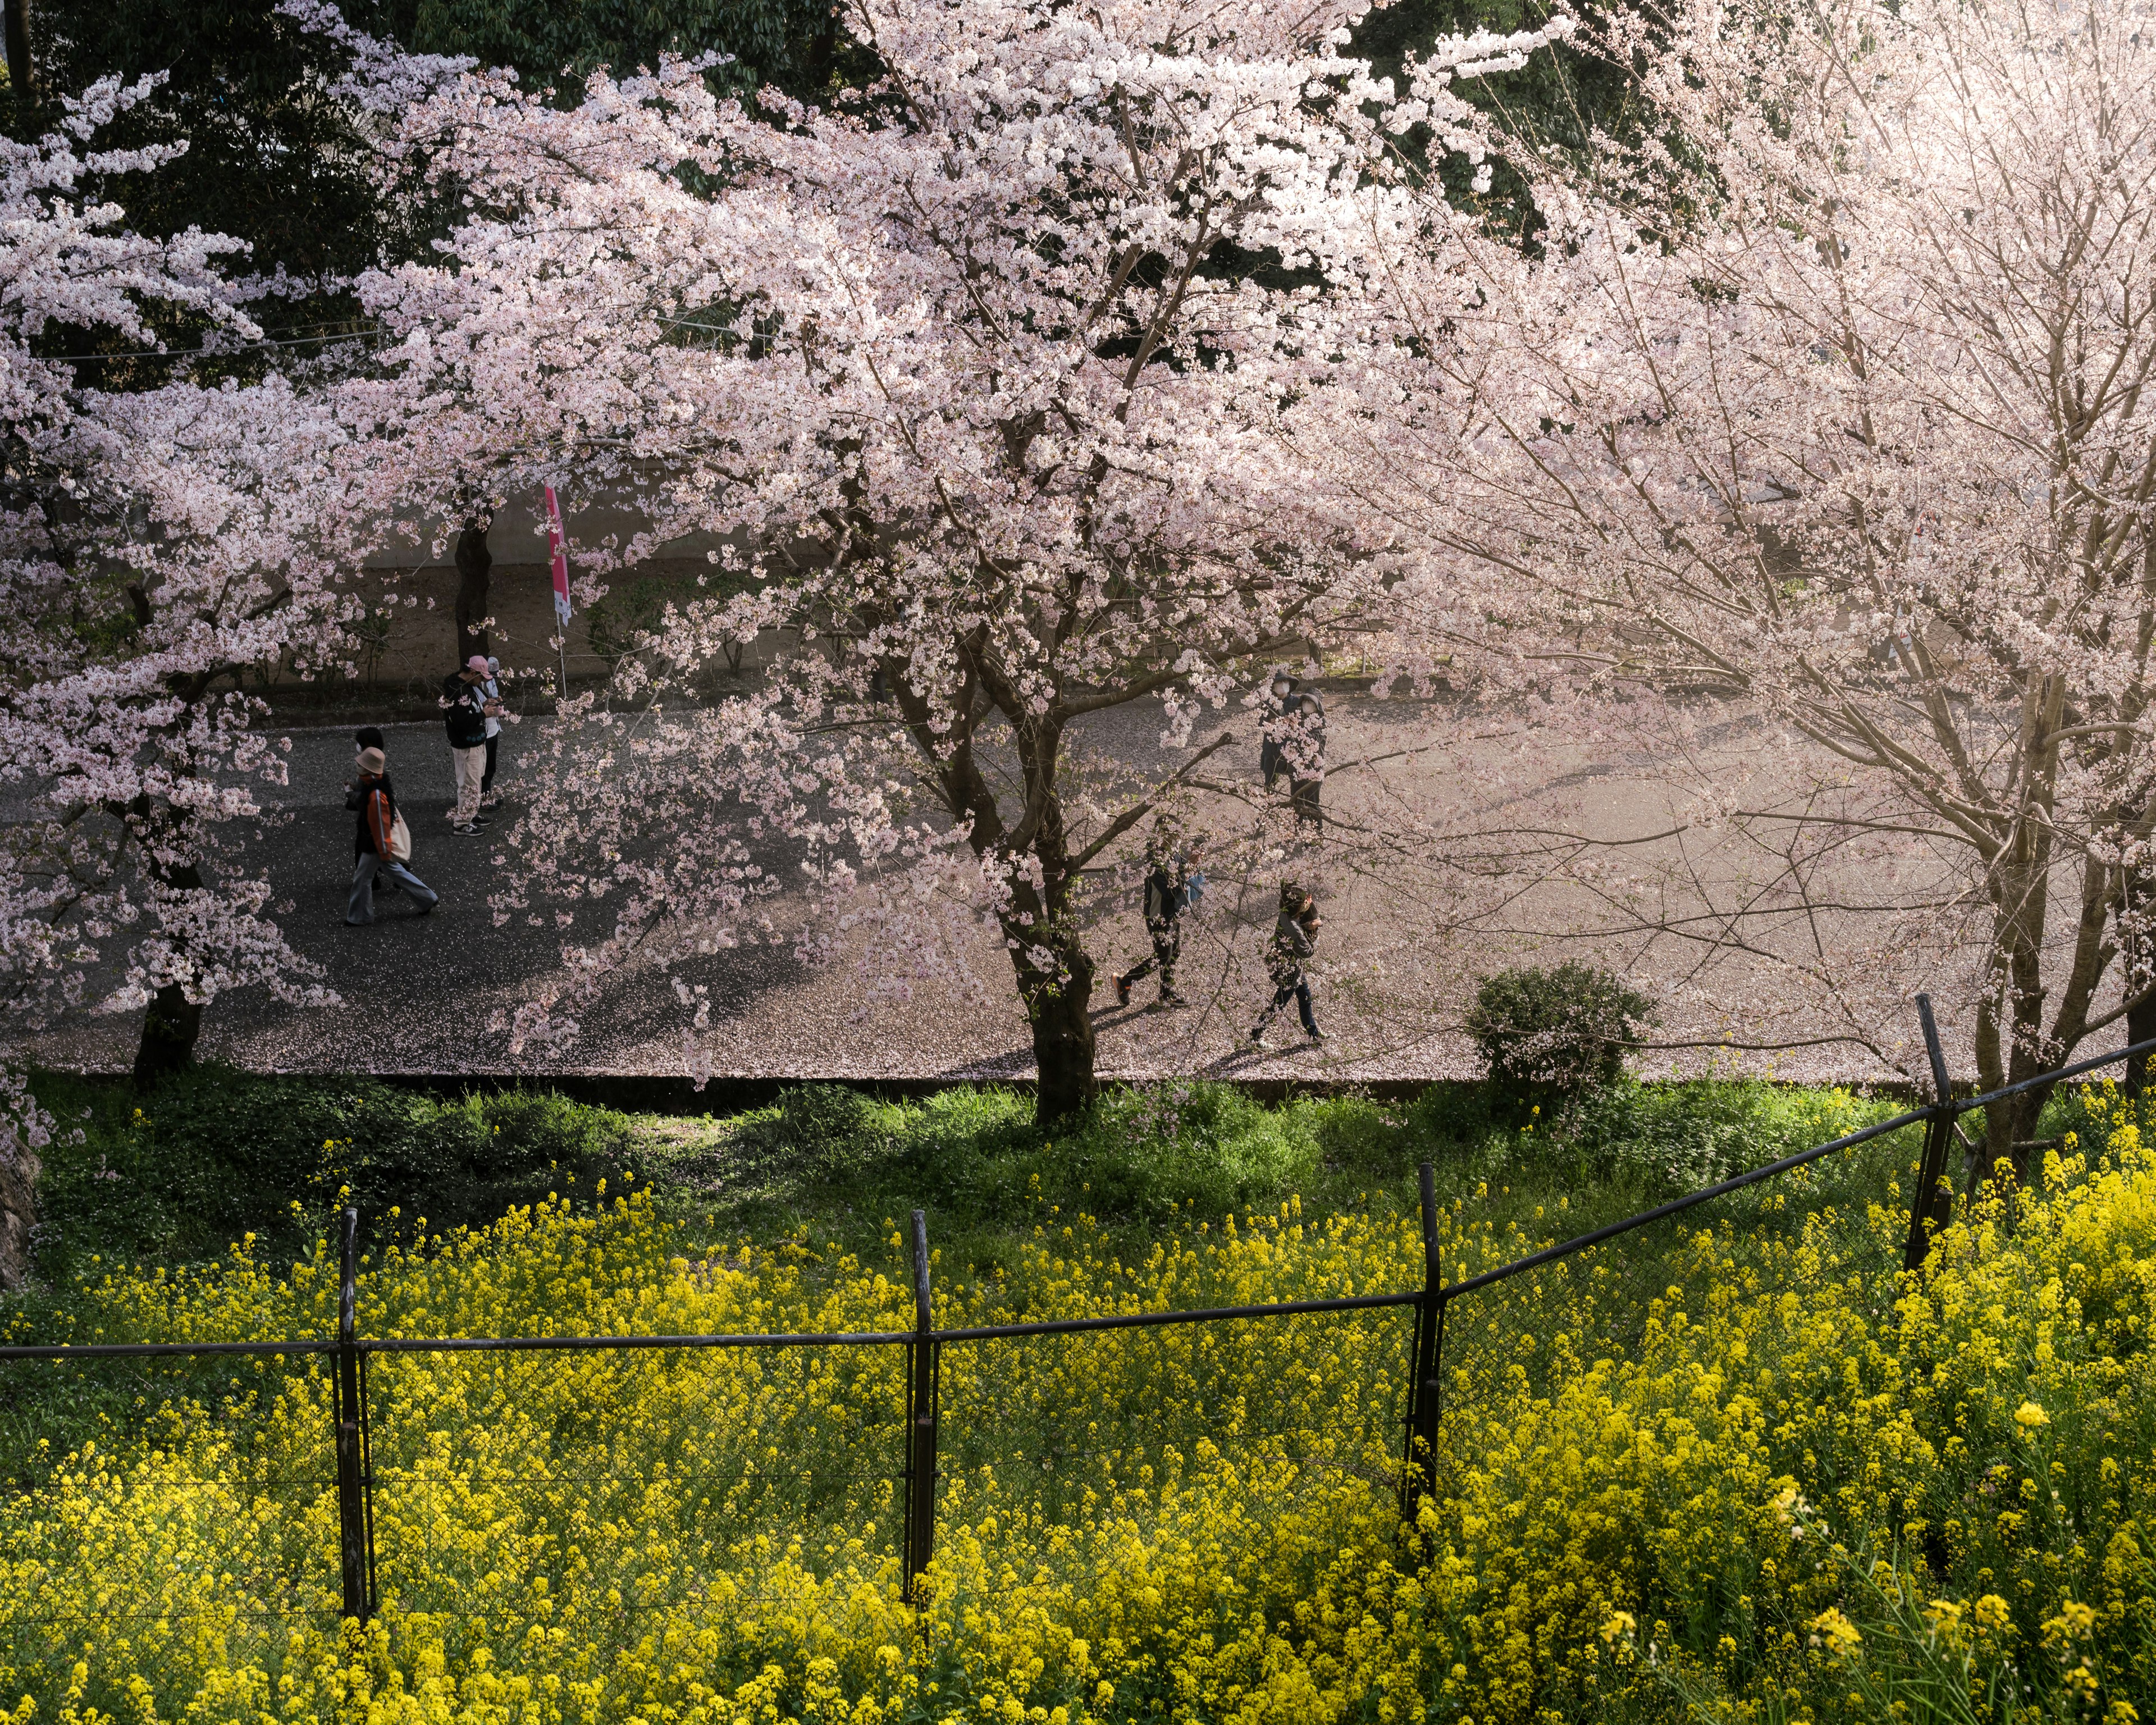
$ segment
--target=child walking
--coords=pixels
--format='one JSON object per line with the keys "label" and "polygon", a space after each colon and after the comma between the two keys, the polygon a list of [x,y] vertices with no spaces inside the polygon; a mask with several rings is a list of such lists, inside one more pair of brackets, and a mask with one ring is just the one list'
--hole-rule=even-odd
{"label": "child walking", "polygon": [[1313,955],[1321,921],[1312,893],[1292,883],[1281,884],[1279,911],[1267,958],[1268,970],[1275,987],[1275,996],[1250,1033],[1250,1040],[1261,1045],[1267,1024],[1291,999],[1296,1003],[1306,1035],[1313,1045],[1327,1040],[1315,1021],[1310,987],[1303,962]]}

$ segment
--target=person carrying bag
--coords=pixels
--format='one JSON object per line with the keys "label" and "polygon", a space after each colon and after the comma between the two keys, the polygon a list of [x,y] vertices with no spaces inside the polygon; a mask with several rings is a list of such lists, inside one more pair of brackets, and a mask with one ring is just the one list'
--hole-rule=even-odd
{"label": "person carrying bag", "polygon": [[362,750],[358,758],[360,777],[352,792],[358,817],[354,841],[355,866],[345,920],[348,926],[366,926],[373,922],[372,895],[377,875],[385,875],[408,894],[421,916],[430,913],[439,897],[404,865],[411,853],[410,833],[396,806],[394,794],[386,773],[386,754],[380,747]]}

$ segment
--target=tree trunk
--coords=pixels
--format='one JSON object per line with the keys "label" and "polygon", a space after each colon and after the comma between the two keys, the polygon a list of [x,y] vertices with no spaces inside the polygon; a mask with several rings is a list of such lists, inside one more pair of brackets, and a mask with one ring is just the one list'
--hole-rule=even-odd
{"label": "tree trunk", "polygon": [[139,1093],[151,1091],[161,1079],[191,1066],[201,1027],[203,1009],[201,1004],[188,1000],[181,984],[169,983],[157,989],[146,1014],[133,1072],[134,1086]]}
{"label": "tree trunk", "polygon": [[26,116],[34,99],[34,78],[31,49],[28,0],[4,0],[4,33],[7,66],[18,120]]}
{"label": "tree trunk", "polygon": [[[146,1013],[132,1076],[137,1091],[148,1091],[163,1077],[192,1065],[203,1015],[203,1004],[188,999],[181,983],[163,984],[155,993]],[[132,808],[138,819],[155,819],[165,830],[165,837],[154,842],[145,835],[146,865],[168,890],[182,892],[200,891],[205,884],[199,867],[192,861],[172,866],[157,860],[157,843],[166,842],[178,817],[170,807],[151,813],[146,799],[139,798]]]}
{"label": "tree trunk", "polygon": [[1097,1099],[1099,1086],[1095,1073],[1096,1040],[1089,1009],[1094,972],[1090,957],[1073,942],[1060,952],[1068,976],[1056,977],[1021,965],[1020,986],[1029,1018],[1038,1075],[1036,1123],[1045,1126],[1087,1111]]}
{"label": "tree trunk", "polygon": [[[2122,986],[2129,1000],[2156,983],[2156,930],[2148,926],[2156,915],[2156,880],[2141,869],[2124,870],[2120,889],[2119,931],[2122,955]],[[2156,993],[2129,1005],[2125,1019],[2125,1040],[2129,1045],[2156,1038]],[[2128,1060],[2123,1087],[2127,1097],[2138,1100],[2150,1086],[2152,1055],[2143,1054]]]}
{"label": "tree trunk", "polygon": [[454,557],[459,578],[455,604],[456,666],[461,668],[472,655],[487,656],[490,652],[490,641],[485,623],[490,615],[489,598],[492,558],[487,542],[488,525],[477,525],[462,530],[457,538]]}
{"label": "tree trunk", "polygon": [[[1098,1097],[1095,1036],[1089,1010],[1095,968],[1071,921],[1070,896],[1075,877],[1056,781],[1062,720],[1032,712],[1014,688],[993,675],[983,661],[984,629],[958,643],[962,680],[947,696],[940,725],[903,660],[880,665],[881,696],[896,701],[925,757],[932,763],[947,808],[966,826],[974,855],[1008,871],[1009,897],[998,916],[1031,1029],[1038,1078],[1035,1122],[1045,1126],[1088,1111]],[[973,755],[973,730],[986,710],[979,698],[984,688],[1011,726],[1026,792],[1026,819],[1014,830],[1005,822],[993,789]]]}
{"label": "tree trunk", "polygon": [[[2130,1007],[2125,1018],[2126,1038],[2128,1045],[2156,1040],[2156,994]],[[2131,1099],[2138,1099],[2148,1088],[2152,1056],[2148,1052],[2133,1056],[2128,1061],[2124,1086],[2125,1094]]]}

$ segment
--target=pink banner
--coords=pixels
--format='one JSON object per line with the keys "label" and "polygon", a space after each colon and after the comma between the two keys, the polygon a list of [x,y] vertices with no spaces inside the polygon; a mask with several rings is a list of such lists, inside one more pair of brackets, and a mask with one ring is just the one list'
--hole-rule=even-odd
{"label": "pink banner", "polygon": [[566,629],[571,614],[566,542],[560,509],[555,489],[550,485],[545,488],[554,603],[559,626]]}

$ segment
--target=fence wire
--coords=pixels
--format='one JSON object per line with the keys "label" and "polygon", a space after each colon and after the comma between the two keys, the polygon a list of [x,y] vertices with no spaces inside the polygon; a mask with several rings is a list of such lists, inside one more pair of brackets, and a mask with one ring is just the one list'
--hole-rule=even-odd
{"label": "fence wire", "polygon": [[334,1634],[341,1615],[335,1455],[329,1440],[331,1388],[323,1358],[164,1358],[17,1361],[0,1379],[0,1661],[11,1702],[28,1695],[41,1717],[136,1717],[140,1705],[111,1672],[139,1671],[158,1698],[194,1692],[192,1651],[208,1642],[275,1679],[299,1628]]}
{"label": "fence wire", "polygon": [[[1689,1326],[1717,1323],[1724,1307],[1785,1284],[1794,1254],[1807,1254],[1876,1290],[1881,1313],[1892,1304],[1922,1148],[1915,1132],[1907,1131],[1718,1194],[1553,1260],[1444,1296],[1439,1376],[1439,1491],[1441,1497],[1481,1456],[1502,1449],[1520,1418],[1566,1386],[1609,1382],[1656,1369],[1658,1351]],[[1455,1224],[1457,1233],[1471,1235],[1472,1218]]]}
{"label": "fence wire", "polygon": [[578,1639],[594,1649],[634,1643],[652,1615],[706,1608],[747,1609],[773,1573],[820,1580],[841,1566],[896,1577],[902,1530],[906,1352],[888,1347],[378,1354],[367,1361],[375,1594],[385,1611],[477,1626],[521,1616],[566,1630],[565,1598],[603,1619],[576,1625]]}
{"label": "fence wire", "polygon": [[1345,1489],[1387,1494],[1395,1491],[1414,1327],[1411,1307],[952,1342],[940,1350],[938,1515],[945,1528],[994,1527],[993,1561],[1023,1574],[1053,1554],[1059,1571],[1080,1573],[1133,1527],[1154,1533],[1163,1503],[1176,1503],[1202,1477],[1210,1514],[1249,1513],[1255,1524],[1291,1507],[1287,1499]]}

